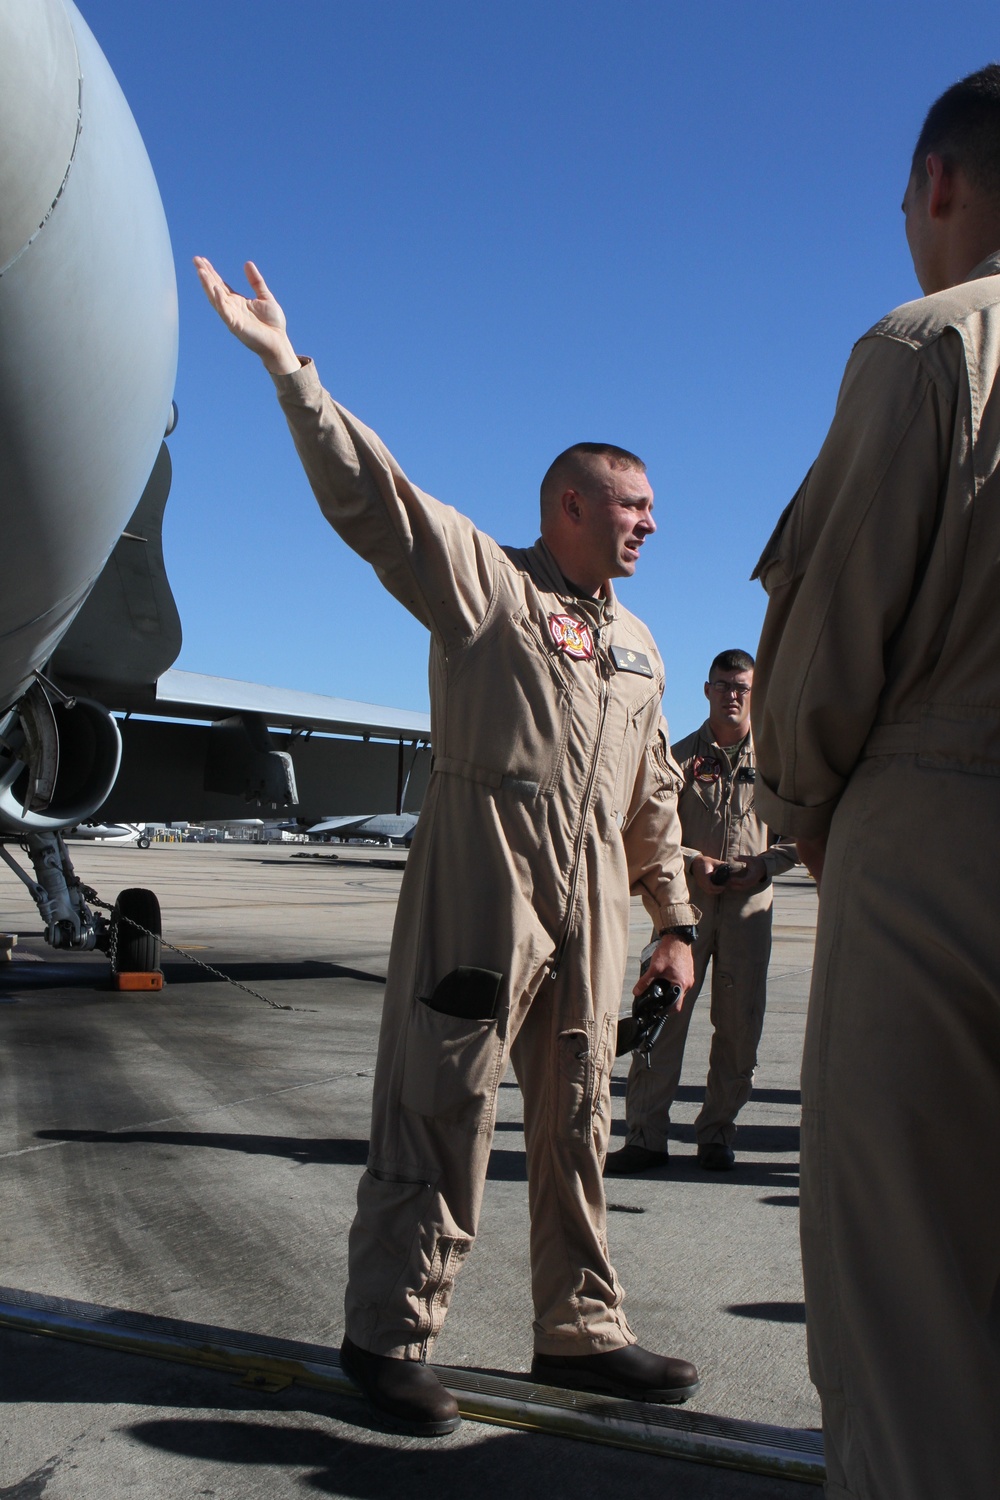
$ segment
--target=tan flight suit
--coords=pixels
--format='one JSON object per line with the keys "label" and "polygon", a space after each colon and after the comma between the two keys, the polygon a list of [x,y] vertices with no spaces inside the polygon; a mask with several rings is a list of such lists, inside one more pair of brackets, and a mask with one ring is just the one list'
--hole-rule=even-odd
{"label": "tan flight suit", "polygon": [[757,568],[770,598],[757,664],[753,710],[760,814],[791,837],[829,834],[803,1070],[802,1237],[811,1370],[823,1402],[829,1496],[884,1500],[995,1500],[1000,1491],[1000,1006],[997,835],[1000,807],[1000,251],[961,285],[898,308],[858,343],[848,365],[830,432],[811,472],[782,519]]}
{"label": "tan flight suit", "polygon": [[695,1122],[697,1144],[732,1143],[736,1135],[735,1118],[749,1098],[764,1016],[767,972],[771,946],[772,877],[796,863],[794,845],[768,846],[769,832],[755,809],[755,761],[752,738],[748,733],[733,759],[716,743],[708,721],[698,730],[673,746],[673,754],[685,779],[679,803],[686,866],[699,853],[727,862],[761,856],[767,866],[767,881],[745,893],[721,888],[715,897],[698,892],[703,910],[693,954],[695,978],[680,1013],[670,1016],[647,1062],[643,1056],[633,1056],[626,1093],[627,1140],[654,1151],[668,1151],[669,1116],[679,1083],[686,1040],[694,1006],[712,960],[711,1015],[713,1034],[704,1104]]}
{"label": "tan flight suit", "polygon": [[301,459],[324,514],[346,542],[372,563],[386,588],[429,628],[433,771],[403,880],[392,944],[375,1083],[370,1156],[350,1237],[346,1324],[349,1338],[370,1353],[420,1359],[441,1328],[457,1274],[476,1235],[500,1081],[511,1058],[524,1098],[536,1351],[551,1354],[592,1352],[633,1343],[608,1253],[602,1171],[610,1127],[610,1071],[627,950],[630,888],[641,893],[658,928],[695,921],[685,881],[676,803],[680,778],[660,723],[663,668],[649,631],[614,598],[584,599],[572,593],[543,542],[525,550],[503,549],[456,511],[414,488],[375,434],[330,400],[310,363],[275,383]]}

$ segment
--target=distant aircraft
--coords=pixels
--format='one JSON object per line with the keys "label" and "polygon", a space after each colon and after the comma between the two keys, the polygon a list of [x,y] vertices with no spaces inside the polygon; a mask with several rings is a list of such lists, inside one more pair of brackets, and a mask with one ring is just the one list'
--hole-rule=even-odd
{"label": "distant aircraft", "polygon": [[88,842],[128,845],[134,844],[144,849],[151,847],[151,839],[144,824],[110,823],[84,823],[64,831],[61,837]]}
{"label": "distant aircraft", "polygon": [[[110,930],[73,871],[62,832],[94,820],[239,818],[251,806],[293,810],[298,820],[313,821],[338,802],[345,813],[362,806],[419,807],[429,769],[428,716],[170,670],[181,646],[181,629],[161,554],[161,522],[171,483],[166,443],[177,416],[172,401],[177,351],[177,297],[169,235],[153,172],[128,105],[95,39],[70,0],[0,0],[0,664],[0,856],[31,889],[52,946],[77,950],[108,946]],[[4,839],[26,848],[36,880],[23,872]],[[151,893],[139,892],[133,918],[156,908]]]}
{"label": "distant aircraft", "polygon": [[409,845],[418,820],[418,813],[402,813],[397,815],[385,814],[353,816],[347,815],[326,818],[306,830],[311,836],[334,835],[341,838],[362,837]]}

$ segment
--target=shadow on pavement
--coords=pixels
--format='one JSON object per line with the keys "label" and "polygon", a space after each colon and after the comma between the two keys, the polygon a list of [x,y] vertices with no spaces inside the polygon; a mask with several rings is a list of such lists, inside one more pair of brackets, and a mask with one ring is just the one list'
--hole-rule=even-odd
{"label": "shadow on pavement", "polygon": [[[384,986],[386,976],[318,960],[230,962],[220,959],[211,964],[218,974],[211,974],[191,960],[168,960],[163,962],[162,969],[167,986],[223,982],[218,975],[243,982],[262,981],[302,981],[320,979],[350,979]],[[0,993],[6,990],[33,991],[70,987],[78,989],[107,990],[110,994],[110,965],[106,959],[81,956],[77,962],[15,962],[4,964],[0,977]]]}
{"label": "shadow on pavement", "polygon": [[[799,1127],[795,1125],[738,1125],[735,1145],[738,1161],[744,1152],[771,1152],[779,1154],[797,1154],[799,1150]],[[685,1143],[695,1150],[696,1138],[693,1125],[670,1125],[670,1142]],[[623,1136],[627,1133],[625,1121],[614,1121],[611,1132],[613,1136]]]}
{"label": "shadow on pavement", "polygon": [[36,1131],[34,1138],[67,1142],[118,1145],[162,1145],[235,1151],[250,1155],[266,1155],[286,1158],[304,1165],[365,1165],[368,1154],[368,1141],[356,1139],[303,1138],[214,1132],[146,1131],[55,1130]]}
{"label": "shadow on pavement", "polygon": [[73,987],[86,990],[110,990],[110,968],[106,959],[83,958],[78,962],[22,962],[17,960],[3,964],[0,970],[0,994],[12,990],[23,991]]}
{"label": "shadow on pavement", "polygon": [[[262,960],[253,962],[213,962],[211,966],[226,978],[245,982],[255,980],[281,980],[300,981],[314,979],[349,979],[385,985],[385,976],[317,960]],[[209,974],[196,963],[189,961],[165,961],[162,966],[165,979],[168,985],[209,982],[220,982],[215,975]]]}
{"label": "shadow on pavement", "polygon": [[[750,1098],[752,1103],[767,1103],[801,1105],[801,1092],[797,1089],[763,1088],[753,1088]],[[682,1085],[677,1090],[675,1098],[679,1103],[704,1103],[705,1086]],[[612,1094],[617,1097],[625,1097],[628,1081],[623,1077],[614,1077],[612,1081]]]}
{"label": "shadow on pavement", "polygon": [[[128,1145],[158,1145],[234,1151],[249,1155],[266,1155],[286,1158],[302,1165],[366,1165],[368,1156],[368,1141],[359,1139],[318,1139],[214,1132],[188,1132],[160,1130],[130,1130],[118,1131],[49,1129],[35,1132],[35,1139],[85,1144]],[[526,1160],[524,1151],[495,1148],[490,1157],[487,1179],[497,1181],[527,1181]]]}
{"label": "shadow on pavement", "polygon": [[779,1301],[775,1302],[750,1303],[729,1305],[725,1310],[734,1316],[782,1323],[806,1323],[805,1307],[803,1302]]}

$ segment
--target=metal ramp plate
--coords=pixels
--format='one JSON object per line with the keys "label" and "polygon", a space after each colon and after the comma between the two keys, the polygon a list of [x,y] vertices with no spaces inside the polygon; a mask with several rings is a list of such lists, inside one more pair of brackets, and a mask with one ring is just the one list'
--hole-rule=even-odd
{"label": "metal ramp plate", "polygon": [[[434,1366],[437,1375],[458,1400],[461,1413],[467,1419],[821,1485],[825,1476],[822,1439],[819,1433],[724,1418],[694,1411],[620,1400],[540,1385],[530,1380],[481,1374],[464,1368]],[[293,1382],[354,1397],[359,1393],[341,1369],[337,1349],[0,1287],[0,1327],[75,1341],[132,1354],[141,1354],[239,1375],[259,1389],[278,1390]]]}

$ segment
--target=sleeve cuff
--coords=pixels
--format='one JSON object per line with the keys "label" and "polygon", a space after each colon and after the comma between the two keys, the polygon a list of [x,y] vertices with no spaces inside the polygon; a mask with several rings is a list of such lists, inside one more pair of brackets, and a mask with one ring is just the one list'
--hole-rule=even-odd
{"label": "sleeve cuff", "polygon": [[270,374],[279,398],[297,404],[305,404],[323,389],[314,363],[310,357],[300,355],[300,369],[289,374]]}
{"label": "sleeve cuff", "polygon": [[795,865],[796,859],[792,853],[781,848],[775,847],[766,851],[761,857],[771,877],[783,873]]}
{"label": "sleeve cuff", "polygon": [[771,829],[779,830],[782,837],[789,839],[821,837],[828,831],[833,815],[839,801],[839,796],[818,806],[806,807],[780,798],[758,779],[754,798],[758,815]]}
{"label": "sleeve cuff", "polygon": [[662,932],[664,929],[677,926],[696,926],[701,919],[702,913],[697,907],[686,903],[677,903],[659,908],[658,930]]}

